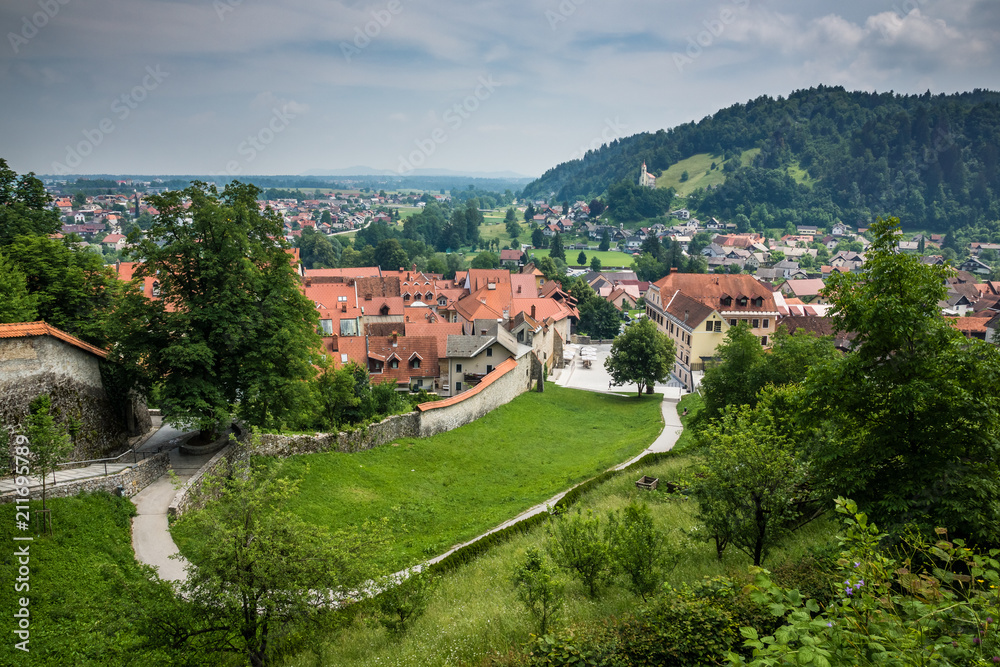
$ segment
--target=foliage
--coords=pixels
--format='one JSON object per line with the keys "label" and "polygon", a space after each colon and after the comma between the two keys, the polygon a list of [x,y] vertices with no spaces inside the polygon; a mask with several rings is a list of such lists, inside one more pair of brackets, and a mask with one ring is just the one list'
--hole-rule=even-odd
{"label": "foliage", "polygon": [[107,323],[120,287],[114,268],[104,265],[101,255],[86,249],[79,249],[67,239],[61,240],[25,235],[17,238],[2,250],[10,263],[26,276],[27,290],[36,303],[37,317],[51,325],[100,347],[106,346],[108,339]]}
{"label": "foliage", "polygon": [[21,269],[6,257],[0,248],[0,323],[14,323],[35,321],[37,317],[37,296],[28,292],[26,275]]}
{"label": "foliage", "polygon": [[680,558],[680,551],[668,549],[666,535],[656,529],[649,506],[633,502],[626,506],[620,514],[612,513],[608,517],[611,553],[616,569],[625,575],[628,588],[645,602],[660,587],[667,572],[675,567]]}
{"label": "foliage", "polygon": [[560,259],[566,262],[566,256],[560,233],[556,232],[552,237],[550,243],[550,250],[549,255],[553,260]]}
{"label": "foliage", "polygon": [[672,189],[653,189],[639,185],[630,178],[608,186],[607,191],[607,203],[610,214],[616,222],[632,222],[644,219],[657,217],[669,211],[673,200],[674,193]]}
{"label": "foliage", "polygon": [[522,560],[515,566],[511,579],[519,598],[535,621],[539,635],[545,635],[549,628],[558,620],[563,601],[564,585],[557,577],[541,551],[535,547],[528,547]]}
{"label": "foliage", "polygon": [[610,247],[610,238],[608,230],[604,229],[602,233],[602,238],[600,242],[598,247],[599,251],[608,251]]}
{"label": "foliage", "polygon": [[597,596],[602,586],[610,580],[613,574],[613,564],[609,533],[606,526],[602,526],[600,518],[589,513],[585,518],[579,511],[570,517],[557,515],[550,527],[549,539],[546,548],[556,564],[572,573],[585,587],[589,596],[593,598]]}
{"label": "foliage", "polygon": [[42,480],[42,508],[45,509],[47,476],[59,470],[59,465],[72,452],[73,444],[69,435],[63,427],[57,424],[52,413],[51,397],[47,394],[41,394],[31,402],[27,418],[25,431],[30,445],[32,473],[39,475]]}
{"label": "foliage", "polygon": [[856,334],[852,353],[815,367],[807,379],[804,404],[812,406],[811,419],[826,419],[831,434],[814,451],[820,478],[828,481],[829,495],[850,495],[866,505],[875,517],[889,530],[911,522],[928,531],[944,524],[957,535],[991,543],[1000,543],[1000,471],[997,467],[1000,441],[1000,398],[994,389],[1000,382],[1000,349],[981,341],[967,339],[940,314],[937,303],[945,297],[944,279],[951,269],[921,264],[918,257],[895,252],[897,219],[874,222],[864,278],[849,273],[832,277],[826,291],[834,306],[832,313],[835,328]]}
{"label": "foliage", "polygon": [[333,268],[338,267],[342,246],[336,237],[329,237],[312,227],[304,227],[300,236],[295,239],[295,247],[300,248],[300,258],[306,269]]}
{"label": "foliage", "polygon": [[49,208],[51,198],[45,190],[43,183],[30,172],[19,177],[8,165],[5,159],[0,158],[0,247],[11,244],[17,236],[43,236],[58,232],[61,226],[58,213]]}
{"label": "foliage", "polygon": [[805,466],[798,461],[792,445],[778,430],[773,412],[770,407],[776,390],[770,389],[757,407],[729,406],[717,421],[706,425],[704,438],[711,443],[705,456],[705,465],[692,493],[698,503],[698,516],[704,525],[707,535],[714,539],[720,556],[727,543],[751,557],[755,565],[760,566],[771,548],[784,535],[793,519],[797,518],[794,501],[805,478]]}
{"label": "foliage", "polygon": [[471,268],[482,269],[496,269],[500,267],[500,259],[498,254],[493,252],[484,251],[477,254],[471,263]]}
{"label": "foliage", "polygon": [[[964,241],[991,238],[1000,233],[1000,178],[994,146],[1000,144],[1000,94],[984,90],[948,95],[909,95],[848,91],[841,87],[819,86],[776,98],[762,96],[721,110],[703,120],[652,133],[642,133],[614,142],[579,160],[559,164],[525,187],[524,196],[533,197],[552,192],[561,200],[615,191],[624,178],[633,186],[637,164],[645,160],[652,172],[660,172],[684,159],[703,154],[724,161],[725,183],[689,194],[687,207],[705,217],[714,215],[726,220],[744,214],[755,229],[779,227],[777,220],[828,227],[837,219],[864,226],[877,215],[895,212],[919,228],[943,233],[953,226]],[[739,156],[755,148],[759,151],[752,164],[741,166]]]}
{"label": "foliage", "polygon": [[590,268],[592,272],[601,272],[602,264],[599,256],[595,255],[591,259],[590,264]]}
{"label": "foliage", "polygon": [[985,665],[1000,661],[1000,644],[991,626],[1000,615],[996,586],[1000,584],[998,550],[980,553],[966,547],[960,539],[948,540],[945,528],[938,529],[935,539],[911,538],[890,551],[880,546],[886,537],[851,500],[837,499],[835,508],[845,519],[840,538],[842,553],[837,573],[828,582],[835,599],[824,607],[797,591],[775,586],[766,570],[757,574],[753,599],[769,606],[773,615],[786,621],[775,633],[762,635],[753,627],[740,628],[748,647],[753,649],[753,660],[730,654],[730,664],[771,665],[775,664],[858,665]]}
{"label": "foliage", "polygon": [[645,387],[650,387],[656,382],[662,382],[667,378],[673,365],[675,354],[675,346],[668,336],[659,331],[651,320],[643,319],[625,328],[625,331],[613,341],[610,355],[605,362],[605,367],[616,386],[636,382],[640,398]]}
{"label": "foliage", "polygon": [[276,641],[289,626],[311,620],[333,600],[342,599],[372,575],[368,554],[381,546],[384,536],[379,525],[369,525],[365,531],[339,531],[334,533],[309,525],[287,510],[286,503],[296,489],[285,479],[276,479],[239,465],[234,474],[222,488],[222,497],[208,508],[187,514],[181,520],[204,537],[203,545],[188,551],[187,578],[180,589],[184,598],[193,608],[193,623],[182,639],[196,639],[206,651],[241,653],[252,666],[270,664],[275,656]]}
{"label": "foliage", "polygon": [[141,263],[135,276],[157,278],[161,298],[150,301],[133,288],[116,313],[117,344],[113,356],[134,370],[137,383],[146,390],[154,379],[162,379],[164,416],[170,423],[194,425],[207,432],[223,426],[234,411],[250,425],[276,429],[301,420],[316,409],[308,379],[315,375],[313,363],[319,359],[318,319],[314,305],[301,291],[283,236],[281,218],[269,209],[262,212],[257,205],[257,188],[234,181],[221,192],[201,182],[180,191],[173,191],[151,198],[159,213],[156,222],[132,252]]}
{"label": "foliage", "polygon": [[391,575],[382,579],[383,591],[376,598],[379,623],[394,635],[400,635],[405,633],[409,624],[424,613],[438,581],[427,569],[413,573],[401,583],[396,577]]}
{"label": "foliage", "polygon": [[621,313],[615,306],[605,299],[597,295],[589,285],[584,285],[590,291],[586,298],[577,304],[580,317],[577,328],[579,332],[597,339],[612,339],[619,333],[621,326]]}

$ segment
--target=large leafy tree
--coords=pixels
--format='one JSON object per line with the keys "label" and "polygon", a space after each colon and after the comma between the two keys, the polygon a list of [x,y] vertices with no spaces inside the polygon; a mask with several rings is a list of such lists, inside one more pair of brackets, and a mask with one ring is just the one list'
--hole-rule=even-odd
{"label": "large leafy tree", "polygon": [[854,332],[856,350],[834,362],[817,366],[807,380],[818,416],[828,417],[837,437],[816,454],[834,493],[853,497],[887,525],[916,524],[926,529],[944,525],[955,533],[994,543],[1000,541],[1000,394],[1000,353],[995,346],[963,337],[941,314],[937,304],[946,297],[944,280],[951,269],[921,264],[919,258],[896,251],[898,219],[879,220],[870,228],[874,241],[868,250],[865,275],[845,274],[832,276],[825,293],[834,305],[833,320],[837,331]]}
{"label": "large leafy tree", "polygon": [[4,256],[0,249],[0,323],[30,322],[35,320],[37,316],[36,305],[37,301],[36,297],[28,292],[26,276],[19,267]]}
{"label": "large leafy tree", "polygon": [[620,312],[613,304],[597,295],[591,290],[593,297],[587,299],[582,303],[578,303],[580,318],[578,326],[579,331],[594,338],[603,339],[611,339],[618,335],[621,327],[622,317]]}
{"label": "large leafy tree", "polygon": [[113,267],[105,265],[101,255],[87,249],[80,249],[70,242],[38,235],[20,235],[2,251],[26,278],[27,291],[35,301],[37,317],[56,327],[98,346],[104,346],[108,342],[107,320],[115,306],[120,286]]}
{"label": "large leafy tree", "polygon": [[309,419],[303,414],[315,408],[310,382],[319,348],[315,306],[304,296],[282,234],[282,221],[273,211],[258,208],[256,186],[233,182],[220,192],[202,182],[152,198],[160,213],[146,236],[137,245],[132,254],[142,263],[135,275],[156,278],[160,298],[149,300],[132,290],[117,313],[118,342],[113,355],[135,371],[138,382],[148,388],[154,378],[161,382],[164,416],[172,423],[194,425],[208,433],[226,425],[233,411],[250,425],[277,428]]}
{"label": "large leafy tree", "polygon": [[0,158],[0,246],[9,244],[17,235],[45,235],[57,232],[61,227],[58,213],[48,207],[51,200],[42,183],[30,172],[19,177],[8,165],[5,159]]}
{"label": "large leafy tree", "polygon": [[794,500],[798,493],[799,486],[805,479],[806,468],[799,460],[792,443],[780,433],[767,400],[753,408],[747,405],[729,407],[719,419],[706,427],[707,439],[711,444],[706,453],[704,467],[693,492],[699,507],[697,516],[704,526],[706,535],[715,540],[721,557],[721,549],[727,543],[751,557],[755,565],[760,566],[773,546],[780,540],[796,517]]}
{"label": "large leafy tree", "polygon": [[611,354],[604,362],[615,386],[636,383],[640,398],[644,388],[667,379],[674,361],[676,351],[674,344],[667,335],[659,331],[651,320],[642,319],[628,327],[617,337],[612,345]]}

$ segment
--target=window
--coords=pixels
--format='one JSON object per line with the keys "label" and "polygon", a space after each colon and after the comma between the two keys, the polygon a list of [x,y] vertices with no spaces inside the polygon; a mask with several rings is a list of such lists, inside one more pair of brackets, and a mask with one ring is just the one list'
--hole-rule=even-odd
{"label": "window", "polygon": [[737,320],[735,319],[730,319],[729,322],[730,326],[731,326],[735,327],[737,324]]}
{"label": "window", "polygon": [[674,327],[673,323],[670,323],[669,327],[669,331],[671,335],[674,334]]}
{"label": "window", "polygon": [[347,300],[347,296],[338,296],[338,302],[346,302]]}
{"label": "window", "polygon": [[329,336],[333,334],[332,319],[322,319],[320,321],[321,329],[324,335]]}
{"label": "window", "polygon": [[395,369],[399,367],[399,363],[398,359],[393,359],[390,363],[390,368],[391,368]]}
{"label": "window", "polygon": [[491,348],[487,348],[486,352],[486,356],[488,357],[492,357],[493,355],[493,349]]}
{"label": "window", "polygon": [[738,303],[739,306],[744,307],[746,306],[748,301],[747,297],[743,296],[739,298]]}
{"label": "window", "polygon": [[492,365],[487,365],[486,368],[487,375],[490,371],[491,373],[494,367]]}
{"label": "window", "polygon": [[714,322],[714,332],[721,333],[722,329],[722,321],[720,320]]}
{"label": "window", "polygon": [[462,364],[456,364],[456,372],[462,372]]}
{"label": "window", "polygon": [[708,321],[707,320],[705,330],[708,332],[712,332],[714,328],[713,323],[714,322]]}
{"label": "window", "polygon": [[763,321],[763,327],[764,329],[768,329],[769,327],[769,319],[766,319],[766,317]]}
{"label": "window", "polygon": [[461,392],[462,388],[462,382],[456,382],[455,384],[456,392]]}
{"label": "window", "polygon": [[768,338],[767,336],[763,336],[762,338],[761,336],[761,342],[762,346],[766,346],[768,343]]}
{"label": "window", "polygon": [[721,302],[723,306],[730,306],[732,303],[732,298],[728,296],[721,298]]}
{"label": "window", "polygon": [[763,301],[762,297],[758,297],[753,300],[753,303],[754,307],[762,307],[763,303]]}
{"label": "window", "polygon": [[758,319],[753,319],[752,322],[752,328],[758,328],[760,325],[760,320]]}
{"label": "window", "polygon": [[747,324],[749,323],[749,320],[746,318],[741,319],[741,321],[742,323]]}
{"label": "window", "polygon": [[420,360],[418,359],[413,359],[411,363],[411,367],[415,369],[419,369],[420,367]]}

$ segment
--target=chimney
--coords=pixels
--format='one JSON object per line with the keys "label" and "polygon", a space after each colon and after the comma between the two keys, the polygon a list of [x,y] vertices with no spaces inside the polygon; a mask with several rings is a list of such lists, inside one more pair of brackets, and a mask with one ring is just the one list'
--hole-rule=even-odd
{"label": "chimney", "polygon": [[397,346],[398,342],[398,333],[394,331],[391,337],[393,347]]}
{"label": "chimney", "polygon": [[533,303],[531,307],[530,314],[532,319],[536,319],[536,307]]}

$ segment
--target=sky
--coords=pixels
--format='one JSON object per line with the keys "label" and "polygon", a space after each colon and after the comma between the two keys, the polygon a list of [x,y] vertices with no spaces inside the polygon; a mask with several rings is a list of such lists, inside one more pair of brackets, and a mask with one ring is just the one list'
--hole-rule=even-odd
{"label": "sky", "polygon": [[843,86],[851,90],[948,93],[981,88],[1000,90],[1000,3],[995,0],[620,0],[4,0],[0,9],[0,154],[17,173],[239,175],[291,174],[365,166],[402,174],[421,169],[516,173],[532,177],[614,139],[700,119],[724,107],[764,95],[777,96],[821,84]]}

